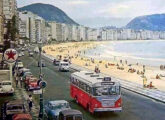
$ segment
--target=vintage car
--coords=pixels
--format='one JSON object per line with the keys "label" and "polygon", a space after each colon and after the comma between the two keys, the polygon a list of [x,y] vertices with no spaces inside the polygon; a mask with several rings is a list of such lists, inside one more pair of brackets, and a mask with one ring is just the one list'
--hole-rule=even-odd
{"label": "vintage car", "polygon": [[13,114],[12,120],[32,120],[32,118],[30,114],[15,114],[14,116]]}
{"label": "vintage car", "polygon": [[13,115],[16,114],[21,114],[26,112],[24,102],[21,100],[12,100],[14,101],[5,102],[2,107],[2,111],[1,115],[2,113],[1,117],[2,115],[2,120],[11,120]]}
{"label": "vintage car", "polygon": [[45,111],[48,117],[48,119],[53,120],[58,120],[59,113],[60,111],[70,109],[69,103],[67,101],[63,100],[58,100],[54,101],[49,101],[45,106]]}
{"label": "vintage car", "polygon": [[61,61],[59,64],[59,71],[69,71],[69,64],[70,63],[66,62]]}
{"label": "vintage car", "polygon": [[40,86],[38,84],[38,79],[33,77],[32,77],[28,79],[26,83],[26,87],[28,91],[37,90],[41,89],[40,88]]}
{"label": "vintage car", "polygon": [[[42,67],[46,67],[45,61],[43,60],[41,60]],[[40,67],[40,61],[38,61],[38,67]]]}
{"label": "vintage car", "polygon": [[59,120],[83,120],[83,116],[81,112],[77,110],[71,109],[67,109],[69,110],[64,110],[59,113]]}
{"label": "vintage car", "polygon": [[33,74],[30,72],[25,72],[22,77],[23,77],[23,81],[24,80],[28,79],[25,77],[30,76]]}
{"label": "vintage car", "polygon": [[14,92],[14,89],[12,85],[12,82],[7,80],[8,81],[2,80],[4,81],[0,81],[0,94],[11,94],[11,96]]}
{"label": "vintage car", "polygon": [[30,69],[24,68],[22,68],[18,70],[19,77],[20,76],[24,76],[22,75],[26,72],[30,72]]}
{"label": "vintage car", "polygon": [[32,57],[33,57],[34,53],[33,55],[33,52],[29,52],[29,56]]}
{"label": "vintage car", "polygon": [[53,63],[56,67],[57,66],[59,65],[60,61],[61,60],[55,59],[54,58]]}

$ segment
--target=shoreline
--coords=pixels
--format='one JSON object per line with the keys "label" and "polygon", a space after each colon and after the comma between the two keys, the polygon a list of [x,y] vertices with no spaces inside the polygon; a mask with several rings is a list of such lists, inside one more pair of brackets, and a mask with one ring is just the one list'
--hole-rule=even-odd
{"label": "shoreline", "polygon": [[[96,66],[98,66],[102,73],[108,74],[116,77],[122,79],[136,83],[143,85],[143,79],[142,74],[137,74],[137,70],[138,71],[141,72],[143,71],[143,66],[139,64],[139,65],[134,64],[130,66],[128,65],[131,63],[127,63],[126,65],[125,61],[122,61],[122,63],[119,63],[115,61],[106,60],[102,60],[94,59],[94,63],[92,62],[90,57],[81,56],[80,53],[93,48],[101,44],[105,44],[108,42],[106,41],[102,41],[100,42],[78,42],[68,43],[64,43],[53,45],[48,45],[44,47],[43,48],[43,49],[46,53],[55,57],[58,55],[62,55],[63,59],[65,56],[69,56],[72,57],[71,61],[72,63],[89,69],[94,70]],[[153,84],[157,89],[165,91],[165,78],[163,77],[160,79],[156,79],[156,75],[159,74],[163,74],[163,71],[159,71],[161,70],[157,67],[145,66],[145,75],[147,78],[147,84],[150,84],[148,83],[153,82]],[[130,69],[135,69],[136,71],[136,72],[131,73],[127,71]]]}

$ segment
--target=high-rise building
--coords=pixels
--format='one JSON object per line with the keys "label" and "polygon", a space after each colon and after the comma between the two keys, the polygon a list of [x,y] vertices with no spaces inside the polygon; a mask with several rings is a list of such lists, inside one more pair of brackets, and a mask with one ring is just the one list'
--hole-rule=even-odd
{"label": "high-rise building", "polygon": [[62,24],[58,23],[56,23],[56,33],[57,41],[62,41],[62,35],[63,37],[62,32],[63,34],[62,29]]}
{"label": "high-rise building", "polygon": [[3,30],[4,22],[3,9],[3,2],[4,1],[0,0],[0,44],[3,44],[3,37],[4,31]]}
{"label": "high-rise building", "polygon": [[17,4],[16,0],[3,0],[3,12],[5,17],[5,21],[6,19],[7,21],[12,19],[13,16],[17,14]]}
{"label": "high-rise building", "polygon": [[45,35],[45,30],[46,32],[45,25],[45,20],[42,18],[30,12],[24,11],[23,12],[19,12],[19,24],[20,28],[19,26],[20,37],[24,37],[24,36],[29,39],[30,42],[37,42],[41,40],[44,41],[46,40]]}
{"label": "high-rise building", "polygon": [[56,22],[48,22],[48,24],[50,27],[50,35],[53,40],[57,40],[57,36],[56,33],[57,35],[56,30]]}

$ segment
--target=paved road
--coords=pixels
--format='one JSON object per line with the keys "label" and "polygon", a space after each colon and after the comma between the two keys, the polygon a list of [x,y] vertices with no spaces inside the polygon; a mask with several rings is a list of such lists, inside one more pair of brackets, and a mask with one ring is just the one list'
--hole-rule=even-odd
{"label": "paved road", "polygon": [[[70,74],[75,71],[65,72],[59,72],[57,68],[58,67],[53,66],[52,63],[46,60],[46,66],[43,70],[44,76],[44,80],[48,83],[44,96],[45,101],[51,100],[55,100],[64,99],[70,102],[72,108],[78,109],[79,110],[83,113],[85,120],[165,120],[165,104],[160,103],[147,98],[142,96],[123,89],[122,88],[123,107],[123,111],[119,113],[101,113],[96,115],[92,115],[80,106],[75,103],[70,97],[69,90],[69,80]],[[34,75],[38,76],[39,70],[37,66],[37,55],[34,56],[36,57],[32,58],[26,56],[22,58],[21,58],[26,66],[31,69]]]}

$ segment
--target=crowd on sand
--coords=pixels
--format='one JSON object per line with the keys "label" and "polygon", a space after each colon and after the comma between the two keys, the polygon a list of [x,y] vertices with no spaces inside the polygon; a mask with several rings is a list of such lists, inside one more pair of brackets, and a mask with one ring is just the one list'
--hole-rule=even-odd
{"label": "crowd on sand", "polygon": [[82,66],[89,69],[93,70],[98,73],[101,72],[117,78],[123,79],[129,81],[143,85],[146,88],[155,89],[159,89],[165,91],[165,66],[161,65],[160,68],[156,67],[146,66],[138,63],[132,64],[129,63],[128,60],[119,59],[111,60],[102,60],[100,55],[100,59],[93,58],[88,56],[87,58],[86,54],[87,50],[91,49],[95,49],[98,45],[107,43],[105,42],[76,42],[74,43],[63,43],[54,45],[50,45],[43,47],[43,49],[45,53],[55,57],[60,56],[61,56],[61,59],[68,58],[71,63]]}

